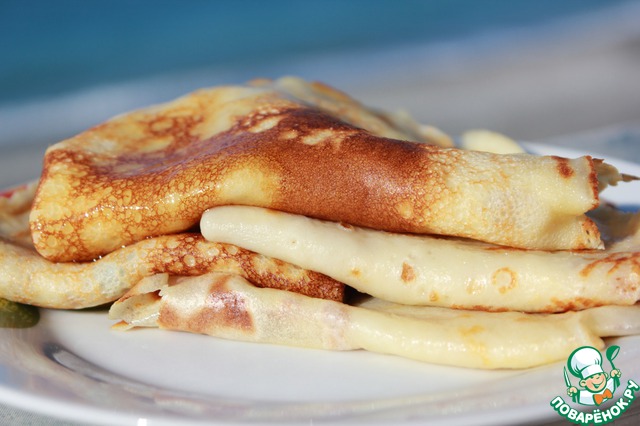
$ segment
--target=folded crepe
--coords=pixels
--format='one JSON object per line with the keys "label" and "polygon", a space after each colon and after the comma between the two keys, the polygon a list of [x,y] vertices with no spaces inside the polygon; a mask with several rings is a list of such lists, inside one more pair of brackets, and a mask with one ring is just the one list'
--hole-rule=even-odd
{"label": "folded crepe", "polygon": [[428,307],[412,307],[390,303],[377,299],[368,299],[354,306],[327,300],[316,299],[282,290],[256,288],[242,278],[231,274],[211,273],[196,277],[174,277],[164,274],[147,277],[110,308],[109,317],[120,321],[117,328],[151,327],[205,334],[228,339],[332,350],[366,349],[370,351],[401,356],[425,362],[475,368],[528,368],[564,359],[577,347],[585,345],[601,348],[605,345],[600,337],[640,334],[640,306],[609,306],[551,315],[514,312],[492,313]]}
{"label": "folded crepe", "polygon": [[221,271],[241,276],[258,286],[284,289],[314,297],[319,297],[339,301],[344,299],[345,285],[319,273],[302,269],[291,264],[227,244],[207,242],[199,233],[184,233],[151,238],[117,250],[93,262],[81,262],[59,263],[49,261],[38,254],[30,243],[28,222],[26,216],[33,198],[34,185],[30,184],[11,190],[0,197],[0,298],[43,307],[69,309],[85,308],[111,302],[120,297],[145,276],[166,272],[178,275],[199,275],[212,271]]}
{"label": "folded crepe", "polygon": [[20,245],[27,247],[33,247],[28,219],[35,194],[37,186],[37,180],[0,192],[0,236]]}
{"label": "folded crepe", "polygon": [[598,229],[584,213],[599,205],[599,189],[624,178],[615,169],[589,157],[570,159],[523,154],[502,155],[449,148],[449,140],[436,131],[423,128],[407,118],[372,111],[333,88],[292,78],[200,90],[171,102],[122,115],[50,147],[45,154],[43,171],[30,219],[33,241],[38,252],[51,261],[88,261],[147,237],[182,232],[197,224],[203,211],[214,206],[234,204],[264,207],[317,218],[388,231],[450,235],[486,241],[507,246],[534,249],[585,249],[602,247]]}
{"label": "folded crepe", "polygon": [[602,228],[613,233],[612,239],[605,250],[575,252],[569,251],[556,252],[515,249],[467,240],[399,234],[344,225],[256,207],[240,206],[223,206],[211,209],[204,213],[200,224],[201,232],[207,240],[232,244],[295,264],[303,268],[321,272],[362,292],[388,301],[410,305],[426,305],[490,311],[562,312],[606,305],[631,305],[640,300],[640,213],[624,215],[611,208],[597,216]]}

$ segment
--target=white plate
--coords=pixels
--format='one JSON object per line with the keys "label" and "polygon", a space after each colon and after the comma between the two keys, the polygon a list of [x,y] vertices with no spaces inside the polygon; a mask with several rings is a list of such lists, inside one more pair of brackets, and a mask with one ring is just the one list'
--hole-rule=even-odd
{"label": "white plate", "polygon": [[[0,402],[53,417],[97,424],[157,425],[174,424],[230,424],[250,421],[259,423],[368,422],[374,421],[395,424],[427,421],[439,424],[506,424],[560,420],[549,404],[556,395],[564,395],[563,362],[524,371],[485,371],[430,365],[394,357],[358,351],[341,353],[226,341],[204,336],[154,330],[112,331],[105,310],[59,311],[42,309],[39,325],[29,329],[0,329]],[[626,378],[640,379],[640,336],[613,339],[622,349],[615,363]],[[611,201],[639,206],[638,182],[607,189],[606,195]],[[582,153],[529,143],[528,148],[540,152],[575,157]],[[615,159],[615,164],[628,173],[640,175],[640,166]],[[1,157],[0,162],[0,186],[11,178],[1,173],[12,158]]]}

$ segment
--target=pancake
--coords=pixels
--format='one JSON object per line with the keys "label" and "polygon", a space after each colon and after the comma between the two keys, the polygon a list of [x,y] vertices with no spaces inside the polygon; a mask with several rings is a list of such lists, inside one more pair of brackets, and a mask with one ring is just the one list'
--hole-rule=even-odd
{"label": "pancake", "polygon": [[38,181],[33,181],[0,192],[0,236],[25,247],[33,247],[29,225],[29,217]]}
{"label": "pancake", "polygon": [[0,239],[0,297],[16,302],[48,308],[75,309],[90,307],[112,302],[120,297],[143,277],[161,272],[170,272],[177,275],[199,275],[211,271],[233,272],[248,279],[259,286],[280,288],[317,297],[339,300],[344,299],[344,285],[319,273],[302,269],[284,262],[226,244],[206,242],[199,234],[184,233],[175,235],[152,238],[115,251],[94,262],[82,262],[54,263],[43,258],[35,251]]}
{"label": "pancake", "polygon": [[349,350],[364,349],[375,352],[396,355],[425,362],[483,369],[510,368],[528,368],[565,359],[577,347],[585,345],[601,348],[605,345],[600,337],[640,334],[640,306],[609,306],[551,315],[514,312],[492,313],[429,307],[412,307],[398,305],[376,299],[368,299],[356,306],[308,297],[280,290],[256,288],[237,275],[212,273],[196,277],[174,277],[164,274],[146,278],[110,308],[110,318],[120,321],[115,328],[152,327],[197,333],[235,340],[331,350]]}
{"label": "pancake", "polygon": [[210,241],[225,242],[293,263],[301,267],[323,273],[360,291],[388,301],[410,305],[424,305],[492,311],[560,312],[606,305],[633,305],[640,299],[640,213],[623,218],[613,210],[598,217],[604,229],[610,230],[616,223],[615,240],[604,250],[580,251],[559,251],[521,250],[467,240],[399,234],[345,225],[257,207],[239,206],[221,206],[204,212],[200,225],[202,234]]}
{"label": "pancake", "polygon": [[184,233],[151,238],[114,251],[93,262],[51,262],[38,254],[30,241],[27,217],[35,187],[32,183],[4,192],[0,199],[0,297],[16,302],[49,308],[74,309],[90,307],[112,302],[120,297],[145,276],[166,272],[178,275],[199,275],[212,271],[220,271],[237,274],[249,280],[257,286],[279,288],[307,295],[340,301],[344,299],[345,285],[316,272],[307,271],[287,263],[227,244],[207,242],[199,233]]}
{"label": "pancake", "polygon": [[449,148],[447,139],[408,120],[370,110],[342,93],[321,84],[289,78],[238,86],[227,86],[200,90],[176,100],[119,116],[50,147],[45,154],[43,170],[29,222],[35,247],[42,256],[53,261],[87,261],[148,237],[182,232],[197,224],[203,211],[211,207],[231,204],[264,207],[317,218],[388,231],[447,235],[474,239],[518,248],[551,250],[603,248],[598,229],[585,213],[599,205],[599,190],[624,178],[615,169],[587,156],[575,159],[518,154],[506,155]]}

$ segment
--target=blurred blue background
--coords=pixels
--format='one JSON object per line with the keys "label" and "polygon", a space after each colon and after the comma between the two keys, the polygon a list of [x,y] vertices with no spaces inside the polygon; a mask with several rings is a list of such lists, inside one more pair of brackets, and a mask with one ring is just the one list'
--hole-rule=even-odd
{"label": "blurred blue background", "polygon": [[471,127],[486,127],[520,139],[537,139],[640,119],[640,2],[636,0],[343,0],[270,1],[138,0],[86,1],[76,0],[38,1],[0,0],[0,145],[50,144],[124,111],[173,98],[198,87],[241,82],[258,77],[276,77],[290,73],[334,85],[370,105],[391,110],[406,109],[420,121],[436,125],[454,136]]}
{"label": "blurred blue background", "polygon": [[445,40],[461,39],[492,31],[538,25],[572,15],[609,8],[626,0],[539,0],[533,1],[495,0],[484,1],[472,0],[342,0],[271,1],[139,0],[84,1],[76,0],[35,1],[3,0],[0,4],[0,38],[2,45],[2,65],[0,69],[0,99],[2,103],[58,94],[99,84],[210,67],[239,68],[239,79],[252,74],[258,75],[266,65],[296,57],[331,51],[351,51],[357,49],[379,49],[407,43],[432,43]]}

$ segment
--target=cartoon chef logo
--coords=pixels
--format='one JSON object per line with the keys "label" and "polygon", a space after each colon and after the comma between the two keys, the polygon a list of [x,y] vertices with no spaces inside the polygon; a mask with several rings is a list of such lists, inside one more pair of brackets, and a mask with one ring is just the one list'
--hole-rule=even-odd
{"label": "cartoon chef logo", "polygon": [[[593,406],[592,410],[574,408],[559,395],[550,400],[550,405],[559,415],[575,424],[582,425],[603,425],[620,418],[636,399],[636,392],[640,392],[640,386],[632,379],[628,379],[626,385],[619,389],[620,385],[621,371],[615,367],[613,361],[620,351],[620,347],[612,344],[605,352],[605,356],[611,369],[609,370],[607,365],[603,365],[603,357],[598,350],[590,346],[583,346],[578,348],[571,353],[564,368],[564,379],[566,387],[566,393],[571,397],[573,402],[586,406]],[[574,386],[571,381],[570,374],[578,379],[578,386]],[[619,395],[614,397],[617,389]]]}
{"label": "cartoon chef logo", "polygon": [[[610,399],[612,399],[615,392],[620,383],[621,371],[615,368],[613,361],[619,350],[619,346],[612,346],[605,352],[611,368],[609,373],[605,372],[603,364],[603,360],[602,356],[598,350],[589,346],[584,346],[574,350],[567,360],[567,366],[564,371],[567,388],[567,394],[571,397],[573,401],[582,405],[597,406]],[[574,376],[578,378],[580,389],[572,384],[567,373],[567,369]]]}

